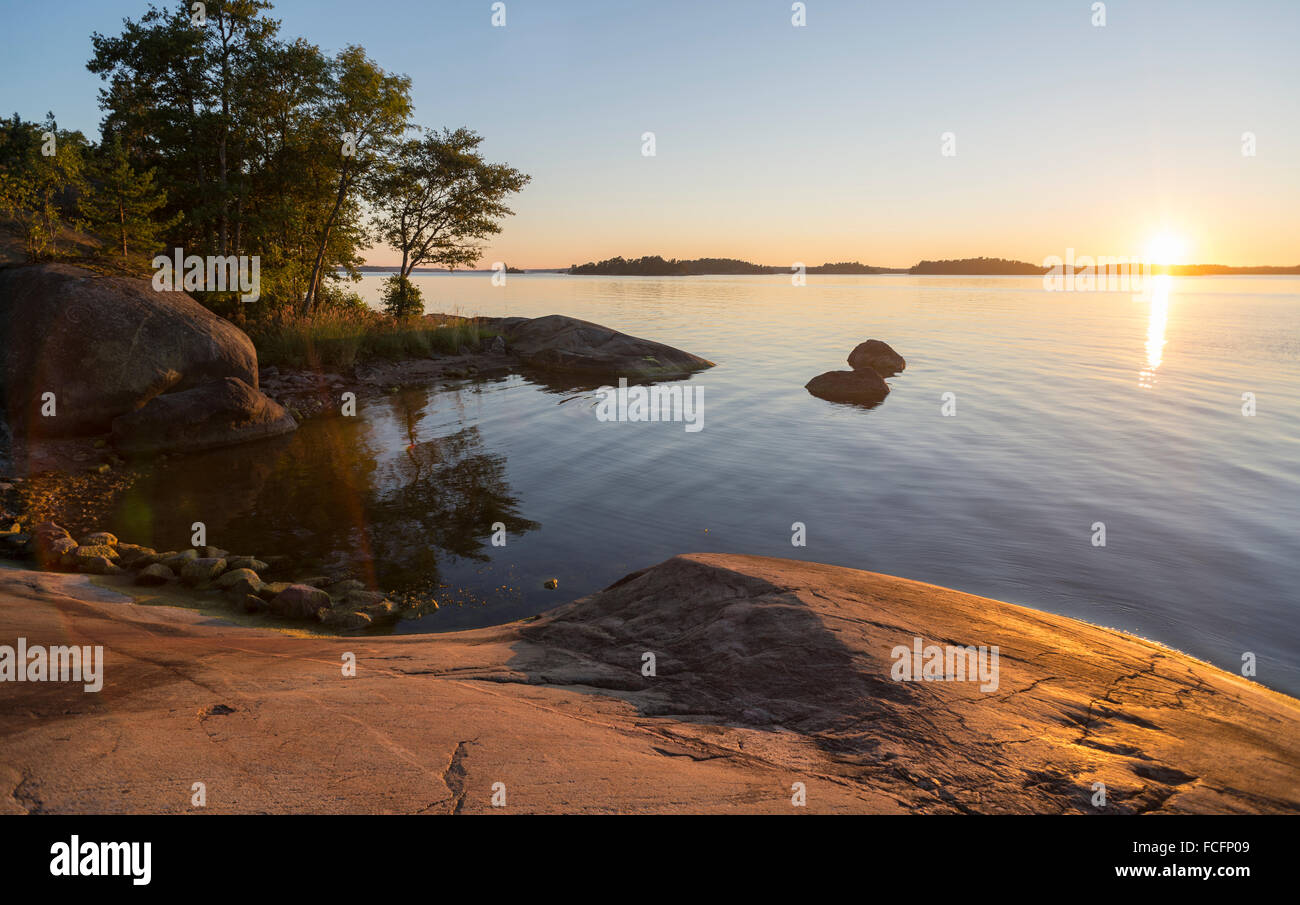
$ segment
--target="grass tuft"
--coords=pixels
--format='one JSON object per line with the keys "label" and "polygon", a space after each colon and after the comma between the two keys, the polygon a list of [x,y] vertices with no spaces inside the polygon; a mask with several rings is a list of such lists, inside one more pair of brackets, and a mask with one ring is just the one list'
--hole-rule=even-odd
{"label": "grass tuft", "polygon": [[476,352],[482,343],[496,335],[496,331],[465,318],[432,316],[406,319],[395,319],[367,309],[320,313],[309,319],[287,317],[272,323],[255,326],[249,331],[259,354],[259,364],[293,368],[332,369],[345,368],[374,359],[396,360],[454,354],[463,346]]}

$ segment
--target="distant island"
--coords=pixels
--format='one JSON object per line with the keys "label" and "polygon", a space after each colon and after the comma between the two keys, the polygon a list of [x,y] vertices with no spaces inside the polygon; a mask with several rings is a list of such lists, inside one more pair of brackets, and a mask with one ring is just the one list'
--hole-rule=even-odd
{"label": "distant island", "polygon": [[[572,275],[638,276],[759,275],[790,274],[793,267],[764,265],[730,258],[667,259],[653,255],[629,259],[620,256],[596,262],[571,265],[565,273]],[[807,274],[898,274],[921,275],[999,275],[1040,276],[1049,272],[1049,267],[1011,259],[980,257],[948,260],[923,260],[908,268],[894,268],[862,264],[858,262],[827,263],[804,268]],[[1208,264],[1158,266],[1152,269],[1155,273],[1184,276],[1231,275],[1300,275],[1300,265],[1236,267]],[[1081,273],[1088,269],[1075,267],[1075,272]]]}
{"label": "distant island", "polygon": [[[789,274],[792,267],[760,265],[741,260],[725,258],[702,258],[689,260],[667,259],[654,255],[631,259],[617,257],[597,262],[571,265],[567,272],[571,275],[628,275],[651,276],[730,275],[754,275]],[[894,269],[864,265],[855,261],[807,267],[806,273],[864,274],[892,273],[907,273],[907,269]]]}

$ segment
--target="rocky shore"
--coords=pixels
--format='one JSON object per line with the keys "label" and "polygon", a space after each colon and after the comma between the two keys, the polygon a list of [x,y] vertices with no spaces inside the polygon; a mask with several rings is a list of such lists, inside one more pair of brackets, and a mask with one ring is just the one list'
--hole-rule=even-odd
{"label": "rocky shore", "polygon": [[[15,813],[191,812],[192,784],[204,782],[209,812],[489,813],[499,788],[507,812],[946,813],[1300,813],[1300,702],[1160,645],[1081,622],[917,582],[838,567],[759,557],[695,554],[669,560],[540,617],[489,629],[436,635],[308,637],[244,627],[176,606],[189,591],[179,586],[140,590],[125,576],[92,577],[0,568],[0,637],[36,644],[103,645],[104,685],[98,694],[68,682],[11,684],[0,698],[0,809]],[[896,681],[891,651],[916,639],[945,644],[998,645],[1001,660],[996,691],[966,681]]]}
{"label": "rocky shore", "polygon": [[[130,576],[134,584],[145,588],[178,583],[198,593],[207,593],[220,606],[247,614],[263,614],[282,620],[310,620],[345,632],[396,622],[401,614],[400,606],[356,580],[316,576],[290,581],[265,581],[262,576],[287,572],[293,566],[285,556],[267,557],[265,561],[253,555],[237,555],[213,546],[165,552],[123,542],[107,530],[83,534],[79,541],[58,523],[44,522],[25,533],[17,523],[0,532],[0,556],[28,561],[38,569],[104,576]],[[422,606],[437,608],[436,601]]]}
{"label": "rocky shore", "polygon": [[[372,398],[407,387],[519,372],[551,385],[568,386],[626,378],[640,380],[681,377],[712,366],[712,362],[667,345],[566,316],[463,319],[429,314],[430,325],[468,320],[488,330],[491,340],[451,355],[360,362],[340,372],[260,366],[251,338],[182,292],[156,292],[146,279],[106,276],[67,263],[0,267],[0,398],[5,416],[0,442],[0,556],[34,558],[39,567],[109,576],[129,569],[142,582],[182,581],[225,594],[233,608],[316,621],[346,631],[397,620],[398,605],[342,576],[312,576],[293,583],[263,581],[261,571],[233,564],[222,550],[157,551],[134,546],[98,529],[114,498],[129,488],[139,470],[165,458],[292,433],[304,418],[341,415]],[[235,561],[260,561],[250,553]]]}

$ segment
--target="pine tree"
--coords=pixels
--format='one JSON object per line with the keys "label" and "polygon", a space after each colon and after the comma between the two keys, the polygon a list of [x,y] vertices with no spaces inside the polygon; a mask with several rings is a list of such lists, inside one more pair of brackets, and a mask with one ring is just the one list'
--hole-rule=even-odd
{"label": "pine tree", "polygon": [[167,193],[155,186],[154,170],[139,173],[133,168],[119,137],[115,137],[111,145],[101,149],[101,157],[95,169],[93,189],[83,203],[83,211],[93,230],[105,240],[104,254],[119,255],[125,260],[132,254],[152,253],[158,250],[165,234],[179,222],[180,215],[160,222],[155,215],[166,203]]}

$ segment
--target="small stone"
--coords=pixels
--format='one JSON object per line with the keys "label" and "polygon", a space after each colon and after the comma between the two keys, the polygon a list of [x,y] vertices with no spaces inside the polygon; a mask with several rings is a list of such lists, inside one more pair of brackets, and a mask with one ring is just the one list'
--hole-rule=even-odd
{"label": "small stone", "polygon": [[318,614],[318,618],[323,624],[345,630],[355,630],[368,627],[374,623],[371,616],[365,612],[355,611],[350,611],[345,608],[335,609],[321,609]]}
{"label": "small stone", "polygon": [[69,536],[51,536],[34,533],[28,544],[28,549],[33,552],[41,568],[51,568],[61,563],[63,557],[77,548],[76,542]]}
{"label": "small stone", "polygon": [[104,575],[120,574],[124,571],[105,556],[99,555],[77,555],[76,560],[76,567],[79,571],[84,573]]}
{"label": "small stone", "polygon": [[87,468],[88,473],[97,474],[106,474],[110,471],[110,467],[107,463],[103,463],[96,466],[92,466]]}
{"label": "small stone", "polygon": [[19,557],[24,555],[31,538],[28,534],[17,532],[6,532],[0,535],[0,547],[8,556]]}
{"label": "small stone", "polygon": [[250,569],[242,568],[238,569],[229,569],[217,577],[214,584],[219,588],[225,589],[234,586],[237,582],[244,581],[251,583],[256,582],[260,587],[260,580],[256,572]]}
{"label": "small stone", "polygon": [[353,579],[348,579],[329,585],[326,589],[332,597],[345,595],[353,591],[361,591],[365,590],[365,586],[363,582]]}
{"label": "small stone", "polygon": [[173,580],[175,576],[171,569],[164,565],[157,563],[144,567],[135,577],[135,584],[143,586],[152,586],[161,585]]}
{"label": "small stone", "polygon": [[119,563],[125,567],[138,569],[158,562],[160,556],[151,548],[129,544],[118,543],[116,549],[120,557]]}
{"label": "small stone", "polygon": [[264,583],[258,593],[264,600],[269,601],[291,586],[291,582],[272,582],[270,583]]}
{"label": "small stone", "polygon": [[286,618],[315,618],[321,608],[330,608],[331,601],[326,591],[301,583],[288,586],[270,601],[270,610],[274,615]]}
{"label": "small stone", "polygon": [[268,607],[268,603],[259,596],[255,594],[245,594],[239,604],[245,613],[255,613],[265,611]]}
{"label": "small stone", "polygon": [[232,558],[228,557],[228,568],[235,570],[240,569],[248,569],[260,574],[269,568],[267,563],[250,556],[240,556]]}
{"label": "small stone", "polygon": [[364,607],[362,611],[376,624],[380,624],[396,622],[400,617],[400,609],[397,604],[387,600]]}
{"label": "small stone", "polygon": [[222,558],[209,558],[198,558],[188,561],[182,568],[180,574],[182,581],[189,585],[193,585],[214,580],[226,569],[226,561]]}
{"label": "small stone", "polygon": [[170,568],[178,574],[186,563],[196,560],[198,557],[198,552],[194,549],[188,549],[183,551],[166,553],[162,554],[159,561]]}
{"label": "small stone", "polygon": [[103,546],[116,547],[118,544],[118,538],[111,533],[105,531],[89,533],[82,538],[81,543],[84,546]]}
{"label": "small stone", "polygon": [[68,565],[76,565],[79,559],[94,557],[103,557],[111,561],[119,560],[119,555],[111,546],[99,545],[80,545],[66,555],[72,558]]}

